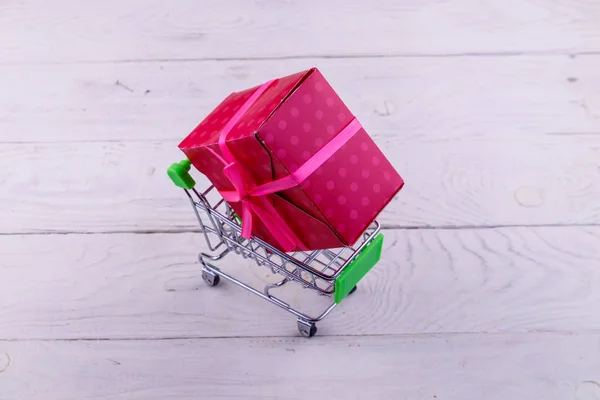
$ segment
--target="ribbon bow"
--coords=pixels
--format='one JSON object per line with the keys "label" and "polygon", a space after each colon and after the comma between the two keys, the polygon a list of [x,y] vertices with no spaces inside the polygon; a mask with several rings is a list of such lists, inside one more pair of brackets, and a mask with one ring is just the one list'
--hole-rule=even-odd
{"label": "ribbon bow", "polygon": [[254,216],[258,217],[270,231],[286,253],[298,247],[305,247],[301,241],[277,211],[266,195],[285,190],[297,186],[308,177],[326,161],[357,132],[363,127],[355,118],[337,135],[314,155],[296,170],[285,177],[259,186],[255,185],[228,147],[226,142],[228,134],[248,110],[257,100],[276,80],[271,80],[260,86],[227,123],[221,132],[218,143],[223,157],[212,149],[208,148],[224,165],[224,173],[234,187],[235,191],[218,191],[227,202],[242,202],[242,236],[249,240],[251,236]]}

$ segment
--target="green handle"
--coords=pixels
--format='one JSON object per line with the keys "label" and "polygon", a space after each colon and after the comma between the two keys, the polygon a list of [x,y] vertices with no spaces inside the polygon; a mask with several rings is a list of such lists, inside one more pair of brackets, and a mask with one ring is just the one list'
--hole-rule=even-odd
{"label": "green handle", "polygon": [[350,292],[356,285],[370,270],[380,259],[384,236],[380,233],[370,242],[352,262],[351,264],[347,266],[335,281],[334,299],[335,303],[340,303]]}
{"label": "green handle", "polygon": [[194,188],[195,184],[194,180],[189,173],[191,166],[191,162],[186,159],[171,165],[166,172],[175,185],[181,188],[188,190]]}

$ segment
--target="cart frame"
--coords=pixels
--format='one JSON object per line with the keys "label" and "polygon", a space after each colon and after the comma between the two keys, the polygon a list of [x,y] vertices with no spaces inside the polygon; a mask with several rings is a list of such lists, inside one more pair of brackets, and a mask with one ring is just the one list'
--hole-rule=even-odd
{"label": "cart frame", "polygon": [[[363,234],[355,246],[349,246],[338,249],[328,249],[285,253],[256,237],[248,239],[241,236],[241,221],[229,205],[212,185],[202,192],[195,189],[195,182],[189,173],[191,163],[187,159],[172,165],[167,171],[174,184],[184,190],[191,204],[209,249],[210,253],[200,252],[198,258],[202,268],[202,278],[208,286],[217,286],[222,277],[296,316],[298,329],[302,336],[311,337],[317,333],[316,323],[322,320],[349,294],[353,293],[362,277],[380,260],[383,238],[379,224],[375,220]],[[283,275],[283,279],[275,283],[266,284],[262,290],[256,288],[223,271],[211,263],[221,260],[230,252],[254,260],[257,265],[269,268],[273,274]],[[323,296],[332,297],[332,302],[316,317],[303,313],[271,293],[272,289],[281,287],[290,282],[296,283]],[[214,205],[209,202],[209,197],[215,197]]]}

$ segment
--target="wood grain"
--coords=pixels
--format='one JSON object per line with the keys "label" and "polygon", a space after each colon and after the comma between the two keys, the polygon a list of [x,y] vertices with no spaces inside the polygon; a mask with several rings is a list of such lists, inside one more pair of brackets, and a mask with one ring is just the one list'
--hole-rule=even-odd
{"label": "wood grain", "polygon": [[[101,2],[18,0],[0,3],[0,400],[292,398],[600,400],[600,119],[600,3],[593,0],[406,0],[401,2],[346,0],[161,1],[109,0]],[[205,248],[184,195],[167,180],[164,169],[182,156],[175,146],[227,93],[312,66],[318,66],[405,178],[408,185],[379,218],[387,228],[383,259],[358,287],[319,327],[319,335],[311,340],[299,339],[294,317],[226,282],[213,289],[204,285],[195,254]],[[259,287],[276,279],[265,271],[231,255],[219,267]],[[300,288],[284,286],[284,300],[314,315],[328,300]]]}
{"label": "wood grain", "polygon": [[128,63],[104,64],[0,66],[0,142],[12,142],[182,139],[230,92],[254,86],[267,80],[317,66],[372,135],[416,142],[459,141],[465,144],[487,138],[536,138],[545,135],[600,135],[600,56],[580,56],[573,58],[566,56],[548,57],[500,57],[336,59],[315,59],[264,61]]}
{"label": "wood grain", "polygon": [[[521,225],[600,224],[600,203],[592,200],[600,198],[600,175],[597,168],[600,155],[600,137],[546,135],[534,140],[524,138],[497,138],[463,143],[459,142],[416,143],[402,138],[378,138],[377,142],[406,181],[406,186],[380,216],[380,221],[387,227],[435,227]],[[60,232],[175,231],[197,229],[197,223],[184,193],[170,182],[165,172],[168,166],[182,158],[175,141],[155,142],[131,141],[127,142],[92,142],[0,144],[0,233]],[[199,177],[199,187],[207,186],[206,179]]]}
{"label": "wood grain", "polygon": [[207,1],[179,0],[170,2],[168,8],[160,1],[128,0],[109,0],[92,4],[69,0],[49,2],[41,0],[20,0],[0,3],[0,61],[5,63],[154,60],[175,59],[281,58],[314,55],[325,57],[368,55],[458,55],[466,53],[517,53],[556,52],[567,53],[600,51],[600,37],[597,24],[600,15],[600,5],[595,0],[554,0],[483,2],[476,0],[410,0],[399,3],[381,0],[366,3],[360,0],[311,1]]}
{"label": "wood grain", "polygon": [[[559,228],[523,228],[443,230],[396,230],[387,232],[382,261],[361,281],[359,289],[319,325],[319,335],[364,335],[455,332],[600,331],[600,228],[563,227]],[[0,339],[71,339],[160,338],[264,336],[298,336],[294,317],[228,282],[212,289],[203,284],[195,255],[203,247],[201,234],[176,234],[48,235],[0,236],[0,247],[4,256],[0,260]],[[219,265],[226,271],[260,287],[274,279],[266,269],[251,265],[232,255]],[[284,300],[313,314],[326,307],[326,299],[290,285],[280,292]]]}
{"label": "wood grain", "polygon": [[536,398],[550,400],[592,400],[600,396],[600,334],[578,334],[572,335],[537,333],[533,334],[413,336],[403,337],[358,337],[317,338],[313,340],[271,338],[146,341],[0,342],[0,351],[10,356],[11,363],[0,376],[0,397],[6,400],[135,399],[304,399],[308,398],[387,399],[452,399],[527,400]]}

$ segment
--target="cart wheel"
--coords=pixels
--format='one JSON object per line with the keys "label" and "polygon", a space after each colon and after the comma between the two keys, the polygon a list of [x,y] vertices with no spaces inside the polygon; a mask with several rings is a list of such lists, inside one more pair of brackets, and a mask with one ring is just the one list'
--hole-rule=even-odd
{"label": "cart wheel", "polygon": [[214,273],[209,271],[203,270],[202,273],[202,277],[205,282],[208,286],[213,287],[219,284],[220,280],[220,276]]}
{"label": "cart wheel", "polygon": [[357,289],[357,285],[355,285],[351,290],[349,293],[349,294],[353,294]]}
{"label": "cart wheel", "polygon": [[307,322],[302,320],[298,320],[298,329],[301,335],[309,338],[314,336],[317,332],[317,327],[315,323]]}

